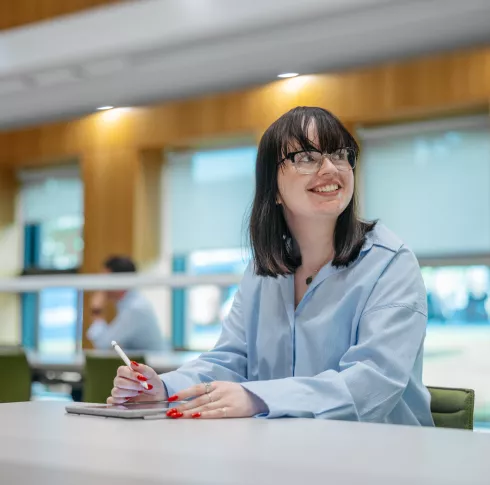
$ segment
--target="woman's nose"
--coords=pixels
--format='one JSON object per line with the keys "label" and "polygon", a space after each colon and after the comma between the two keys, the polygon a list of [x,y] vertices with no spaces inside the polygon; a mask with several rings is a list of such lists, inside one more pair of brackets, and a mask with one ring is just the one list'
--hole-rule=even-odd
{"label": "woman's nose", "polygon": [[326,174],[336,172],[337,168],[332,162],[327,154],[322,155],[322,163],[318,171],[318,175]]}

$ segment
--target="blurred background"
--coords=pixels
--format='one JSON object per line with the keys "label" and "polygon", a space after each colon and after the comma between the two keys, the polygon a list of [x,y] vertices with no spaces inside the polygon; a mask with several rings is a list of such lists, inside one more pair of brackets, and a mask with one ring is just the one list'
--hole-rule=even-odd
{"label": "blurred background", "polygon": [[[405,241],[418,256],[428,292],[429,320],[425,352],[424,380],[427,385],[471,388],[476,390],[476,428],[490,430],[490,3],[486,0],[263,0],[259,3],[218,0],[2,0],[0,7],[0,285],[0,348],[19,346],[26,350],[31,399],[80,399],[86,377],[85,356],[98,355],[86,333],[92,322],[93,290],[136,289],[153,307],[168,350],[143,354],[147,362],[164,372],[214,345],[250,255],[245,228],[253,193],[256,146],[262,132],[281,114],[298,105],[317,105],[333,111],[358,138],[362,151],[357,178],[362,217],[380,219]],[[136,262],[140,271],[133,275],[102,275],[104,259],[113,254],[126,255]],[[109,321],[121,310],[108,303],[102,311]]]}

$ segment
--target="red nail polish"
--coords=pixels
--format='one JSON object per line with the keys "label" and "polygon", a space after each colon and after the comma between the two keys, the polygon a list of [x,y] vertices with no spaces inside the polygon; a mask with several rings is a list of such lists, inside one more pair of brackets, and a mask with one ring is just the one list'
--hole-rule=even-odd
{"label": "red nail polish", "polygon": [[176,419],[183,417],[183,413],[182,412],[178,412],[173,414],[169,417]]}
{"label": "red nail polish", "polygon": [[147,381],[148,379],[142,375],[138,375],[137,378],[138,380],[143,381]]}
{"label": "red nail polish", "polygon": [[148,388],[148,390],[149,390],[153,389],[153,385],[151,384],[147,384]]}
{"label": "red nail polish", "polygon": [[136,367],[140,366],[139,365],[137,362],[133,361],[131,361],[131,364]]}
{"label": "red nail polish", "polygon": [[178,400],[179,399],[178,395],[174,395],[168,398],[169,403],[170,402],[174,402]]}
{"label": "red nail polish", "polygon": [[177,409],[173,408],[169,410],[168,410],[166,414],[168,417],[172,417],[174,415],[178,413]]}
{"label": "red nail polish", "polygon": [[144,392],[142,391],[138,391],[138,394],[142,394]]}
{"label": "red nail polish", "polygon": [[201,417],[201,413],[199,412],[192,414],[192,418],[196,419]]}

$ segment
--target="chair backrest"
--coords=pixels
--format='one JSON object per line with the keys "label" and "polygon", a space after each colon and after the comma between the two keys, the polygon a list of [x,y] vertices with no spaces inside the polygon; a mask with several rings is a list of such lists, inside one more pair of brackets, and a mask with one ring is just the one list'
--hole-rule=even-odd
{"label": "chair backrest", "polygon": [[[115,355],[108,356],[86,353],[85,358],[84,378],[83,387],[83,401],[95,403],[105,403],[110,394],[113,387],[113,382],[117,372],[118,367],[124,364],[119,356]],[[130,355],[131,359],[144,364],[144,356]]]}
{"label": "chair backrest", "polygon": [[0,402],[14,402],[29,401],[31,396],[31,372],[25,352],[21,348],[15,347],[10,349],[3,347],[0,351],[0,369],[3,369],[0,373]]}
{"label": "chair backrest", "polygon": [[459,389],[435,387],[428,387],[431,395],[431,411],[436,427],[451,428],[473,430],[474,413],[475,391],[468,389]]}

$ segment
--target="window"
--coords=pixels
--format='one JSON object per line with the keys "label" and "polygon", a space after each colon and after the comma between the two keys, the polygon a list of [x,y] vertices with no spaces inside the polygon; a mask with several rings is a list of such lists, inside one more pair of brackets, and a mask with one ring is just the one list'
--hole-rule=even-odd
{"label": "window", "polygon": [[37,347],[40,352],[49,353],[67,354],[74,353],[77,349],[77,345],[80,329],[82,304],[81,293],[74,289],[70,288],[51,288],[43,290],[39,293],[38,300],[39,309],[38,314],[39,323],[38,328],[38,343]]}
{"label": "window", "polygon": [[[50,170],[22,171],[20,175],[22,186],[21,191],[20,210],[23,225],[38,232],[34,237],[38,238],[33,245],[39,253],[36,263],[37,268],[62,270],[76,268],[81,265],[83,252],[83,184],[76,167],[71,166]],[[33,243],[29,239],[26,243],[26,247]]]}
{"label": "window", "polygon": [[[18,175],[21,181],[20,210],[21,223],[24,228],[24,274],[51,274],[75,272],[82,263],[83,247],[83,186],[76,165],[52,169],[23,171]],[[48,288],[36,294],[22,294],[22,342],[25,347],[49,353],[71,353],[77,350],[81,339],[81,292],[68,288]]]}
{"label": "window", "polygon": [[453,325],[476,326],[485,325],[490,327],[490,272],[487,266],[452,266],[450,267],[423,267],[422,272],[427,289],[429,325]]}
{"label": "window", "polygon": [[[255,147],[246,146],[235,148],[169,154],[167,170],[167,218],[168,238],[173,258],[173,271],[191,274],[242,273],[250,259],[245,231],[248,213],[252,202],[255,182],[255,160],[257,151]],[[237,287],[221,288],[210,285],[180,290],[173,290],[172,301],[173,346],[199,350],[204,350],[213,347],[221,331],[221,321],[231,305]]]}
{"label": "window", "polygon": [[421,257],[459,256],[486,254],[490,253],[490,118],[483,116],[359,131],[362,142],[361,169],[362,206],[364,218],[379,219],[397,234]]}
{"label": "window", "polygon": [[46,221],[39,226],[41,231],[40,238],[40,256],[39,265],[41,268],[64,269],[76,268],[81,265],[83,252],[83,241],[82,237],[83,223],[83,215],[70,215],[58,217],[55,219]]}

